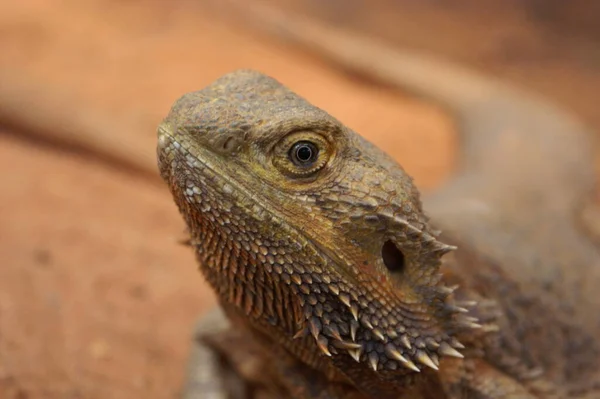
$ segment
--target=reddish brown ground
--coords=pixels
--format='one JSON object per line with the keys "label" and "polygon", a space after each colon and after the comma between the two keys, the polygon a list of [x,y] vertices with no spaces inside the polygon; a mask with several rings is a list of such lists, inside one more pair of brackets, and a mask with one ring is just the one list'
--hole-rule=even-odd
{"label": "reddish brown ground", "polygon": [[[23,131],[5,128],[0,131],[0,381],[0,398],[174,398],[182,381],[192,325],[197,316],[215,303],[197,271],[189,251],[176,243],[184,227],[166,190],[151,179],[145,179],[84,155],[23,139]],[[353,80],[318,60],[209,15],[189,2],[48,1],[30,0],[0,4],[0,84],[13,84],[34,90],[22,98],[45,98],[54,107],[71,110],[73,119],[82,114],[95,126],[101,126],[112,141],[134,143],[134,150],[151,159],[155,142],[154,129],[175,98],[184,92],[197,89],[224,73],[240,67],[259,69],[274,76],[394,154],[416,178],[418,184],[427,189],[448,175],[454,162],[455,139],[449,117],[432,106],[387,90]],[[23,109],[34,108],[34,102],[25,101]]]}

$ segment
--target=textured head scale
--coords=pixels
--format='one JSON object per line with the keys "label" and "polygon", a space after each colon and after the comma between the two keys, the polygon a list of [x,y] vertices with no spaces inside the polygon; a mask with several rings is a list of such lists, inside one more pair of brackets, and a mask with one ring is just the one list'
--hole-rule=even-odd
{"label": "textured head scale", "polygon": [[[410,178],[398,164],[381,151],[323,111],[311,105],[272,79],[254,71],[238,71],[221,78],[203,90],[185,95],[175,105],[159,129],[159,166],[187,222],[204,274],[220,296],[222,303],[244,313],[252,326],[268,335],[276,330],[288,337],[283,345],[292,345],[293,339],[302,339],[315,353],[327,356],[328,365],[347,373],[376,371],[380,379],[419,372],[425,366],[436,370],[440,356],[462,357],[458,351],[463,346],[452,337],[458,330],[476,326],[452,301],[451,289],[440,283],[440,257],[453,248],[438,241],[423,212],[418,193]],[[294,151],[308,142],[317,157],[309,166],[298,164]],[[310,354],[303,360],[310,362]]]}

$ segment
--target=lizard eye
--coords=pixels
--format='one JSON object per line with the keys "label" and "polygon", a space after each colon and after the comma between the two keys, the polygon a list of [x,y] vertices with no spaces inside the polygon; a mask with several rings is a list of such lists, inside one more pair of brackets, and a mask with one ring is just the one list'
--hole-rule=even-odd
{"label": "lizard eye", "polygon": [[315,174],[326,166],[332,157],[332,145],[322,135],[308,131],[302,131],[300,132],[294,132],[285,137],[275,146],[273,163],[279,171],[288,176],[302,179],[314,176]]}
{"label": "lizard eye", "polygon": [[319,149],[312,143],[307,141],[299,141],[292,146],[289,152],[289,157],[292,162],[297,166],[304,167],[312,165],[318,158],[319,153]]}

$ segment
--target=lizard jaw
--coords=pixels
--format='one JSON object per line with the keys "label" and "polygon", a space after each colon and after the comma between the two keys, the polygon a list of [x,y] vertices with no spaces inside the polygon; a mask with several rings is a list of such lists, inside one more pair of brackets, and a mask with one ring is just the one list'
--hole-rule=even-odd
{"label": "lizard jaw", "polygon": [[[308,335],[312,336],[317,347],[327,357],[349,356],[358,363],[363,363],[374,371],[388,371],[419,372],[425,367],[438,371],[440,357],[462,358],[460,351],[464,346],[449,333],[443,333],[434,325],[419,322],[419,312],[413,312],[405,305],[392,307],[396,309],[404,308],[403,312],[392,312],[388,306],[381,306],[378,311],[372,311],[378,306],[364,306],[368,295],[353,295],[347,284],[321,276],[329,290],[329,295],[311,292],[304,294],[299,290],[306,322],[293,338],[299,338]],[[448,301],[445,311],[455,319],[455,324],[465,329],[479,327],[474,318],[465,315],[466,309],[459,307]],[[440,291],[451,293],[455,287],[440,287]],[[329,313],[325,310],[334,308]]]}

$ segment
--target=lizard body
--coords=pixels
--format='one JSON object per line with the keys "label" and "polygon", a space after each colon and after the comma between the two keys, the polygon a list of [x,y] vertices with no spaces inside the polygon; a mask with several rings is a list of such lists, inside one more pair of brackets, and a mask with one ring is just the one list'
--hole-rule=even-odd
{"label": "lizard body", "polygon": [[[240,71],[224,76],[205,89],[181,97],[159,128],[158,165],[186,222],[202,272],[216,292],[230,325],[215,320],[214,333],[203,333],[200,355],[215,362],[210,378],[223,384],[210,396],[208,386],[190,384],[187,397],[283,397],[304,398],[552,398],[593,395],[597,388],[599,359],[597,303],[585,297],[598,273],[585,273],[590,266],[597,267],[597,250],[587,247],[570,259],[572,275],[559,281],[538,271],[545,266],[551,274],[559,271],[564,259],[532,267],[533,263],[551,258],[526,251],[526,242],[501,247],[510,254],[501,257],[489,239],[508,240],[515,226],[510,211],[488,226],[478,227],[473,209],[465,209],[464,228],[458,228],[460,201],[437,223],[450,231],[441,237],[424,214],[419,194],[411,179],[397,163],[353,131],[271,79],[254,71]],[[462,187],[470,189],[477,179],[462,179]],[[432,209],[439,209],[440,198],[432,197]],[[525,232],[515,230],[513,238]]]}

